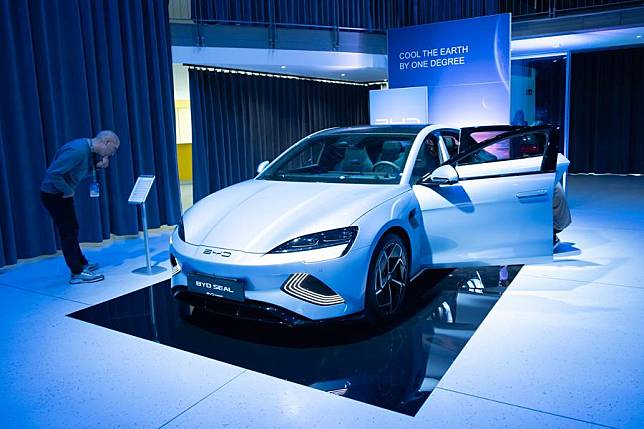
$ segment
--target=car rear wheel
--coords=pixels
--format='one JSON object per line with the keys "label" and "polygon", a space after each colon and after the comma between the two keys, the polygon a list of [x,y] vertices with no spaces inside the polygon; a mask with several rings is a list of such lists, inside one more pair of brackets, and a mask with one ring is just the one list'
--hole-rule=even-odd
{"label": "car rear wheel", "polygon": [[380,324],[389,322],[399,314],[404,304],[409,281],[408,270],[409,259],[405,244],[399,236],[393,233],[387,233],[379,242],[371,259],[365,293],[365,312],[368,322],[372,324]]}

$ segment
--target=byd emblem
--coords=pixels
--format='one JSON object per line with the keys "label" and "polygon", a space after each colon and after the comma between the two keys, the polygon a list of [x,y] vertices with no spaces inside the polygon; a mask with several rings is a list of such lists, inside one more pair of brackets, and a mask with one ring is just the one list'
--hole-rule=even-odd
{"label": "byd emblem", "polygon": [[228,251],[207,248],[205,249],[201,252],[205,255],[213,255],[222,257],[227,258],[231,256],[231,253]]}

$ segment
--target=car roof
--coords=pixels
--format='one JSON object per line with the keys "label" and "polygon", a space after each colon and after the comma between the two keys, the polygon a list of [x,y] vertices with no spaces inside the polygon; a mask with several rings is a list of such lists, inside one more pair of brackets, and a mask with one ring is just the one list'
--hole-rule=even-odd
{"label": "car roof", "polygon": [[336,128],[326,130],[320,133],[320,135],[330,135],[350,133],[371,134],[417,134],[424,128],[430,124],[403,124],[401,125],[381,125],[359,126]]}

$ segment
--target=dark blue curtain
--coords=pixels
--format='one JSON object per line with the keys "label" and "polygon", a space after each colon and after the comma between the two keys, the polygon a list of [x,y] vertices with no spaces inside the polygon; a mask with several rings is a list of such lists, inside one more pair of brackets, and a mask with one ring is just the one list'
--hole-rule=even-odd
{"label": "dark blue curtain", "polygon": [[105,174],[101,173],[101,198],[89,199],[88,183],[82,183],[76,191],[75,203],[81,226],[80,240],[97,242],[116,234],[134,234],[140,229],[136,208],[127,204],[127,198],[137,176],[141,174],[156,174],[156,181],[148,200],[149,223],[152,227],[175,223],[181,214],[176,157],[169,25],[167,5],[164,1],[92,0],[0,0],[0,50],[7,60],[0,70],[0,207],[0,265],[15,263],[16,259],[56,252],[57,246],[53,225],[39,200],[39,186],[45,171],[59,147],[71,139],[92,136],[101,129],[112,129],[121,137],[121,146]]}
{"label": "dark blue curtain", "polygon": [[424,0],[392,0],[387,2],[387,28],[392,28],[416,25],[495,14],[500,12],[498,0],[434,0],[430,1]]}
{"label": "dark blue curtain", "polygon": [[277,155],[303,137],[316,131],[335,126],[347,126],[368,123],[368,92],[372,87],[321,82],[190,69],[189,73],[193,138],[193,184],[194,202],[222,188],[256,176],[256,166],[262,161],[275,159]]}
{"label": "dark blue curtain", "polygon": [[333,26],[380,31],[392,28],[500,13],[500,2],[496,0],[437,0],[433,1],[421,0],[292,0],[192,0],[192,18],[196,21],[235,21],[271,24],[290,24],[314,26]]}
{"label": "dark blue curtain", "polygon": [[571,69],[570,129],[569,152],[572,172],[581,173],[597,173],[644,174],[644,142],[642,138],[642,122],[644,118],[644,48],[634,48],[573,54]]}

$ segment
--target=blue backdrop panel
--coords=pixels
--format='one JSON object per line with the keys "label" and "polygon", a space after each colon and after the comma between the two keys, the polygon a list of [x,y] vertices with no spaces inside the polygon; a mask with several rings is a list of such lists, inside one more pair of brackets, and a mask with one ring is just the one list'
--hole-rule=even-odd
{"label": "blue backdrop panel", "polygon": [[458,125],[501,124],[508,123],[510,112],[509,66],[510,62],[510,14],[497,15],[388,30],[389,84],[391,88],[418,86],[427,86],[429,98],[429,121],[435,123],[445,123]]}
{"label": "blue backdrop panel", "polygon": [[83,182],[76,191],[75,203],[81,226],[80,241],[101,241],[113,234],[134,234],[139,228],[136,209],[127,204],[127,198],[137,176],[141,174],[156,174],[157,180],[148,200],[149,223],[152,227],[175,223],[181,214],[176,159],[169,23],[166,2],[138,1],[29,0],[25,1],[0,0],[0,50],[9,60],[0,70],[0,92],[3,98],[0,106],[0,265],[14,263],[17,259],[55,252],[57,245],[53,225],[39,199],[39,186],[45,171],[59,147],[72,138],[93,136],[100,129],[113,129],[121,137],[121,146],[105,175],[101,173],[101,198],[89,199],[88,182]]}
{"label": "blue backdrop panel", "polygon": [[193,193],[195,202],[213,192],[241,181],[253,178],[256,174],[256,167],[262,161],[275,159],[280,153],[305,136],[319,130],[331,127],[364,124],[368,123],[368,93],[373,87],[312,81],[197,70],[191,69],[189,73],[193,135]]}

